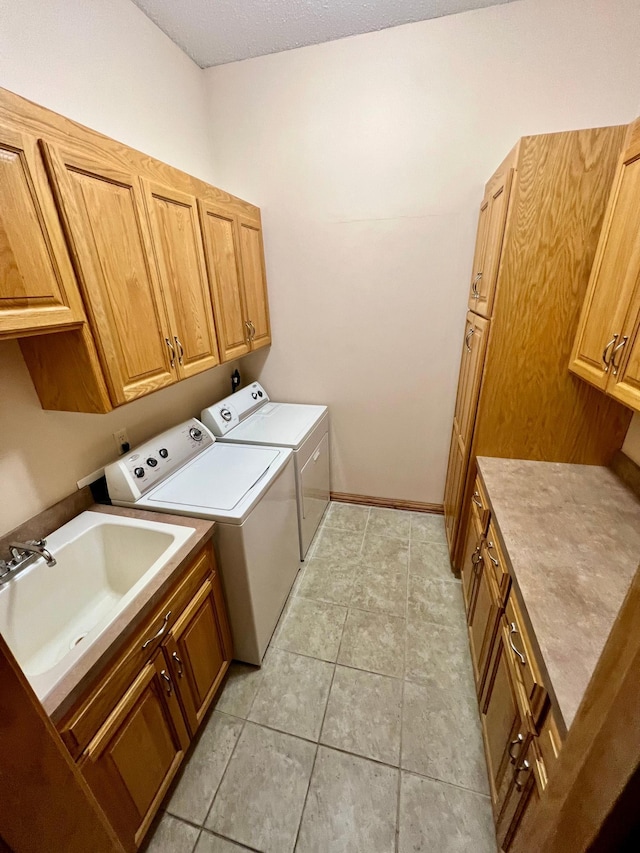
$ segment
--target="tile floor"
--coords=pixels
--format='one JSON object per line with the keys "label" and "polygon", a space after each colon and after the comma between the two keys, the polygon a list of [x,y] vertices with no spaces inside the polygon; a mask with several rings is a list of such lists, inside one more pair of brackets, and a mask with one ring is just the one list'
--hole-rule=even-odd
{"label": "tile floor", "polygon": [[147,853],[237,853],[248,850],[275,853],[411,853],[419,851],[495,853],[496,847],[460,587],[450,571],[441,516],[332,503],[297,579],[261,669],[234,663],[218,700],[181,775],[164,804],[165,811],[150,842]]}

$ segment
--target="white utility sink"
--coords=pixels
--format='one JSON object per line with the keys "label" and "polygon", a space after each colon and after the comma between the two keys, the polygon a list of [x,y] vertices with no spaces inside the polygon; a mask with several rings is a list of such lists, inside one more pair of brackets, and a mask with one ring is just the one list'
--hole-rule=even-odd
{"label": "white utility sink", "polygon": [[58,563],[49,567],[41,557],[0,588],[0,630],[39,698],[43,700],[90,650],[93,645],[149,584],[194,532],[194,528],[103,513],[86,511],[49,535],[46,546]]}

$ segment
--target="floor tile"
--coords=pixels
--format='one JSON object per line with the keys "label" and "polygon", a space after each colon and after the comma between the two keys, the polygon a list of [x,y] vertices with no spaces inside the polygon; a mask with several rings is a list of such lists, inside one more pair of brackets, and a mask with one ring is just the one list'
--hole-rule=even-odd
{"label": "floor tile", "polygon": [[247,851],[250,849],[224,838],[212,834],[206,830],[203,830],[197,845],[195,849],[194,853],[242,853],[242,851]]}
{"label": "floor tile", "polygon": [[405,572],[396,573],[385,569],[372,569],[365,567],[356,573],[351,600],[351,605],[357,608],[379,612],[401,617],[406,616],[407,590],[407,576]]}
{"label": "floor tile", "polygon": [[245,719],[249,711],[262,677],[261,668],[234,661],[230,665],[225,683],[220,696],[216,703],[216,710],[241,718]]}
{"label": "floor tile", "polygon": [[458,582],[452,572],[449,557],[449,553],[446,544],[435,542],[428,542],[412,541],[409,566],[409,570],[411,574]]}
{"label": "floor tile", "polygon": [[325,558],[317,557],[310,560],[305,569],[304,577],[296,591],[296,596],[338,604],[348,604],[357,568],[360,564],[358,557],[346,558]]}
{"label": "floor tile", "polygon": [[337,656],[347,611],[344,607],[302,598],[294,598],[291,602],[289,611],[272,644],[276,647],[288,651],[334,662]]}
{"label": "floor tile", "polygon": [[441,853],[498,853],[489,798],[476,793],[403,772],[401,783],[398,853],[411,853],[437,851]]}
{"label": "floor tile", "polygon": [[301,825],[296,853],[390,853],[395,850],[395,837],[397,802],[398,771],[364,759],[320,747],[316,761]]}
{"label": "floor tile", "polygon": [[200,825],[203,824],[227,764],[242,730],[244,724],[243,720],[214,711],[209,718],[184,768],[178,784],[166,806],[166,810],[176,816]]}
{"label": "floor tile", "polygon": [[402,680],[359,670],[337,666],[334,677],[320,740],[326,745],[394,765],[399,764],[402,691]]}
{"label": "floor tile", "polygon": [[405,667],[405,677],[410,680],[425,683],[444,689],[459,689],[468,692],[475,692],[466,628],[455,628],[425,622],[421,620],[409,619],[407,623],[407,632]]}
{"label": "floor tile", "polygon": [[485,794],[489,791],[478,711],[476,699],[458,691],[444,690],[425,685],[405,682],[402,730],[402,751],[401,766],[405,769]]}
{"label": "floor tile", "polygon": [[334,502],[332,502],[324,520],[324,527],[329,528],[336,528],[364,533],[370,510],[369,506],[364,506]]}
{"label": "floor tile", "polygon": [[318,539],[313,552],[313,557],[338,558],[353,557],[359,554],[363,539],[364,532],[356,532],[349,530],[336,529],[327,527],[323,527],[319,534]]}
{"label": "floor tile", "polygon": [[338,663],[382,674],[403,677],[403,653],[406,622],[402,619],[387,615],[350,609],[345,625],[338,659]]}
{"label": "floor tile", "polygon": [[318,739],[334,670],[334,664],[274,648],[267,653],[263,669],[263,680],[256,696],[249,716],[250,720],[302,737],[313,740]]}
{"label": "floor tile", "polygon": [[426,621],[459,628],[465,624],[465,615],[461,584],[419,576],[410,576],[408,588],[408,616],[412,619]]}
{"label": "floor tile", "polygon": [[155,830],[148,847],[146,849],[146,853],[192,853],[200,832],[199,829],[165,813],[160,821]]}
{"label": "floor tile", "polygon": [[427,513],[411,513],[411,542],[433,542],[447,546],[444,519],[445,516]]}
{"label": "floor tile", "polygon": [[364,539],[361,554],[362,565],[376,569],[383,569],[394,572],[406,572],[408,567],[409,553],[409,545],[407,541],[373,535],[367,532]]}
{"label": "floor tile", "polygon": [[406,540],[410,537],[411,517],[411,513],[392,509],[372,507],[367,527],[367,534],[397,538]]}
{"label": "floor tile", "polygon": [[226,771],[206,823],[207,827],[233,840],[268,853],[286,853],[293,850],[313,764],[316,746],[306,741],[247,722]]}

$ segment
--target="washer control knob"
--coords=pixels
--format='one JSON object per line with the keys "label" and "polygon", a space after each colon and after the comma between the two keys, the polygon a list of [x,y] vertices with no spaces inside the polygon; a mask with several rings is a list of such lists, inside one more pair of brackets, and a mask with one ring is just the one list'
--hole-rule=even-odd
{"label": "washer control knob", "polygon": [[221,417],[227,422],[231,421],[232,417],[232,414],[230,410],[226,408],[222,408],[220,412]]}
{"label": "washer control knob", "polygon": [[263,396],[263,392],[260,390],[257,391],[258,397],[262,398]]}
{"label": "washer control knob", "polygon": [[134,469],[134,473],[137,478],[141,478],[143,477],[145,472],[143,467],[137,467]]}
{"label": "washer control knob", "polygon": [[254,391],[251,395],[254,400],[256,400],[258,398],[258,394]]}
{"label": "washer control knob", "polygon": [[192,427],[189,431],[189,435],[193,440],[198,441],[202,441],[202,431],[196,427]]}
{"label": "washer control knob", "polygon": [[166,448],[162,448],[159,450],[159,454],[161,458],[165,459],[167,458],[169,454],[167,449]]}
{"label": "washer control knob", "polygon": [[149,457],[146,461],[148,466],[152,468],[155,468],[158,464],[158,460],[153,457]]}

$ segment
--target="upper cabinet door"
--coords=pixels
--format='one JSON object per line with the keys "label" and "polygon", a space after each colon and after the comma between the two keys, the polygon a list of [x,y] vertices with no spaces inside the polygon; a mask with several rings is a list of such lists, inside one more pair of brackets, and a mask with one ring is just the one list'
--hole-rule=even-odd
{"label": "upper cabinet door", "polygon": [[254,349],[271,344],[271,337],[262,234],[260,225],[254,220],[238,216],[241,268],[246,302],[247,318],[250,328],[251,348]]}
{"label": "upper cabinet door", "polygon": [[66,150],[44,143],[44,148],[76,266],[109,390],[115,405],[124,403],[176,382],[177,354],[159,287],[138,179],[134,174],[117,169],[71,149]]}
{"label": "upper cabinet door", "polygon": [[185,378],[217,365],[219,360],[212,304],[207,279],[195,198],[170,188],[142,180],[162,289],[171,321],[179,378]]}
{"label": "upper cabinet door", "polygon": [[480,207],[473,263],[468,306],[470,310],[477,311],[477,302],[480,295],[480,291],[478,286],[483,276],[484,259],[489,218],[490,200],[490,195],[484,197]]}
{"label": "upper cabinet door", "polygon": [[626,318],[622,327],[620,335],[610,353],[610,369],[607,387],[607,392],[624,404],[640,412],[640,270],[638,270],[638,277],[636,291]]}
{"label": "upper cabinet door", "polygon": [[85,319],[79,292],[35,137],[15,131],[4,123],[0,127],[0,337],[16,336],[80,323]]}
{"label": "upper cabinet door", "polygon": [[477,273],[472,282],[472,290],[469,302],[469,309],[485,317],[491,318],[499,265],[502,249],[514,168],[509,168],[491,184],[485,200],[489,206],[484,213],[481,207],[481,223],[483,232],[485,231],[481,270],[479,279]]}
{"label": "upper cabinet door", "polygon": [[206,201],[199,200],[198,204],[208,272],[215,309],[220,355],[223,362],[243,356],[250,351],[250,329],[247,325],[248,320],[242,283],[238,267],[239,263],[238,237],[236,221],[230,211]]}
{"label": "upper cabinet door", "polygon": [[[572,371],[598,388],[605,389],[611,380],[615,386],[619,380],[612,377],[613,369],[618,374],[621,360],[634,345],[629,330],[622,329],[640,273],[640,120],[635,123],[636,132],[631,135],[630,144],[624,152],[618,165],[578,328],[570,365]],[[611,392],[625,402],[626,392]],[[627,404],[638,408],[637,392],[632,392],[635,402]],[[636,317],[631,319],[632,328]],[[627,339],[622,347],[625,334]]]}

